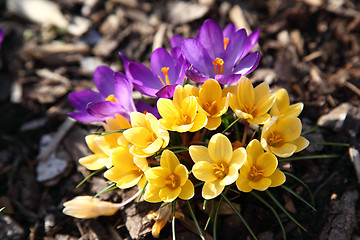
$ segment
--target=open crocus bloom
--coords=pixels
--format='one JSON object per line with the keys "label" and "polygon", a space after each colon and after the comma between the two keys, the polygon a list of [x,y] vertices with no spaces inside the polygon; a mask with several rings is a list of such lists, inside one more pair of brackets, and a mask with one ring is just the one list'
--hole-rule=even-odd
{"label": "open crocus bloom", "polygon": [[154,97],[167,98],[171,98],[173,95],[175,87],[182,84],[184,80],[185,76],[184,69],[184,59],[181,58],[177,59],[173,57],[163,48],[158,48],[152,53],[151,60],[151,70],[139,63],[129,62],[128,67],[128,71],[127,75],[131,76],[132,82],[136,90],[143,94]]}
{"label": "open crocus bloom", "polygon": [[298,117],[303,109],[304,105],[302,102],[290,105],[290,101],[288,93],[285,89],[281,88],[275,92],[276,94],[276,98],[275,103],[272,107],[270,111],[270,115],[273,116],[277,116],[284,117],[289,116]]}
{"label": "open crocus bloom", "polygon": [[208,148],[201,146],[190,146],[189,151],[191,158],[195,163],[192,169],[193,174],[198,179],[205,182],[202,191],[203,198],[208,199],[214,198],[220,194],[224,190],[225,186],[229,185],[235,182],[239,175],[238,171],[243,164],[246,158],[246,152],[244,148],[239,148],[233,151],[231,143],[225,135],[218,133],[211,138],[209,142]]}
{"label": "open crocus bloom", "polygon": [[69,94],[69,101],[78,112],[69,113],[68,115],[79,121],[86,122],[97,122],[102,121],[109,117],[113,117],[116,113],[122,115],[128,119],[130,112],[136,111],[132,96],[133,87],[130,81],[129,82],[123,73],[112,71],[108,66],[99,66],[94,73],[94,83],[99,92],[91,91],[93,90],[86,90],[75,92]]}
{"label": "open crocus bloom", "polygon": [[161,156],[160,161],[160,166],[151,168],[145,172],[146,179],[148,180],[149,184],[145,193],[144,197],[146,201],[151,202],[172,202],[178,197],[184,200],[187,200],[193,197],[194,193],[194,187],[192,183],[188,178],[188,171],[185,166],[181,164],[175,154],[169,150],[164,150]]}
{"label": "open crocus bloom", "polygon": [[255,139],[250,142],[246,148],[247,155],[246,160],[240,169],[240,173],[238,178],[236,181],[237,188],[241,191],[245,192],[249,192],[253,189],[261,191],[265,191],[269,187],[275,187],[279,186],[285,182],[285,177],[284,173],[277,169],[278,161],[275,155],[269,152],[264,152],[263,148],[258,140]]}
{"label": "open crocus bloom", "polygon": [[[182,51],[185,59],[194,67],[186,71],[186,76],[196,82],[201,83],[210,78],[217,80],[221,84],[230,84],[239,80],[241,76],[251,73],[258,65],[260,58],[260,53],[256,51],[256,52],[247,55],[256,43],[260,32],[256,31],[248,37],[245,28],[234,32],[234,26],[230,25],[224,34],[219,25],[215,21],[211,20],[206,20],[200,29],[196,38],[184,40],[182,44]],[[226,37],[224,36],[226,32]]]}
{"label": "open crocus bloom", "polygon": [[270,115],[267,113],[270,109],[274,103],[276,95],[274,93],[270,94],[268,84],[264,82],[254,88],[248,78],[244,77],[245,78],[240,79],[238,88],[236,94],[232,93],[229,94],[229,98],[230,106],[236,115],[241,118],[245,120],[251,124],[263,124],[270,119]]}
{"label": "open crocus bloom", "polygon": [[263,127],[261,137],[261,144],[265,150],[271,152],[276,155],[283,158],[290,157],[294,152],[298,152],[302,150],[308,146],[309,141],[300,135],[301,133],[302,125],[300,119],[292,116],[289,116],[284,118],[276,117],[272,117],[270,121],[266,123]]}
{"label": "open crocus bloom", "polygon": [[124,189],[132,187],[139,183],[139,188],[143,188],[146,181],[145,177],[144,172],[149,169],[148,163],[146,158],[141,158],[135,157],[129,152],[129,148],[124,146],[120,146],[111,153],[110,159],[113,165],[113,167],[108,170],[104,173],[104,177],[116,183],[119,188]]}

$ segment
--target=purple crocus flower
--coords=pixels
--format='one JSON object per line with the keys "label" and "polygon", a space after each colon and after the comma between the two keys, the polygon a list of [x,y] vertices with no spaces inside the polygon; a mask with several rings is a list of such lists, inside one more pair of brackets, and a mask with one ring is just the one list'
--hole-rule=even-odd
{"label": "purple crocus flower", "polygon": [[2,44],[4,37],[3,29],[1,27],[0,30],[0,49],[1,51]]}
{"label": "purple crocus flower", "polygon": [[232,24],[228,25],[223,32],[220,26],[213,20],[209,19],[204,22],[200,29],[196,38],[194,39],[187,39],[182,42],[182,52],[186,60],[192,65],[191,69],[186,70],[186,76],[192,80],[199,83],[205,82],[207,79],[212,78],[223,84],[230,84],[239,80],[241,76],[251,73],[258,65],[260,58],[260,53],[257,51],[248,55],[249,52],[257,42],[259,36],[259,32],[255,31],[248,36],[245,29],[236,30],[236,27]]}
{"label": "purple crocus flower", "polygon": [[182,58],[177,59],[177,58],[172,56],[163,48],[158,48],[152,53],[151,60],[151,70],[142,64],[134,62],[128,62],[128,69],[126,73],[132,81],[133,84],[136,90],[145,95],[162,98],[171,98],[173,95],[176,86],[182,84],[185,77],[185,71],[184,59]]}
{"label": "purple crocus flower", "polygon": [[99,92],[96,92],[92,90],[86,90],[75,92],[69,94],[69,101],[78,112],[69,113],[68,115],[79,121],[86,122],[97,122],[102,121],[109,117],[114,117],[116,113],[121,115],[128,119],[130,113],[136,110],[132,97],[133,86],[130,81],[128,81],[124,74],[120,72],[115,72],[106,66],[99,66],[94,73],[94,83]]}

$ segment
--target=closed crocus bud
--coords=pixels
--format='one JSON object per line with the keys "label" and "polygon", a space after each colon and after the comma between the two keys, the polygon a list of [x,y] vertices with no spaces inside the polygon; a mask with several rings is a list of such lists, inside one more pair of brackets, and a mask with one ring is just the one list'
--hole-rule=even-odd
{"label": "closed crocus bud", "polygon": [[66,202],[63,204],[65,208],[63,209],[63,213],[77,218],[95,218],[99,216],[109,216],[113,215],[118,211],[122,204],[117,204],[100,200],[92,197],[93,196],[78,196],[71,200]]}

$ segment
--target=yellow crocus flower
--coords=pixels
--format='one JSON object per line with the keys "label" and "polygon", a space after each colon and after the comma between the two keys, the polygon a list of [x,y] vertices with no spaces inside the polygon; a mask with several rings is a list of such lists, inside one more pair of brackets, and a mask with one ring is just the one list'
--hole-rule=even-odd
{"label": "yellow crocus flower", "polygon": [[292,116],[282,118],[280,117],[272,117],[270,121],[266,123],[263,127],[261,137],[261,144],[266,151],[271,152],[279,157],[285,158],[291,156],[293,153],[301,151],[309,145],[309,141],[300,135],[301,134],[302,126],[300,119]]}
{"label": "yellow crocus flower", "polygon": [[161,98],[158,101],[157,105],[159,112],[162,117],[159,121],[165,128],[172,131],[183,132],[194,132],[199,130],[204,127],[207,123],[207,118],[205,114],[201,112],[198,112],[199,105],[198,104],[195,96],[189,96],[182,86],[178,85],[175,89],[173,100]]}
{"label": "yellow crocus flower", "polygon": [[205,182],[202,189],[202,196],[206,199],[212,199],[219,195],[224,190],[225,186],[229,185],[235,182],[239,175],[238,171],[246,159],[246,152],[244,148],[239,148],[233,151],[231,143],[229,139],[225,135],[218,133],[211,137],[208,147],[191,145],[189,149],[190,156],[195,163],[192,169],[193,175],[198,179]]}
{"label": "yellow crocus flower", "polygon": [[290,101],[288,93],[285,89],[281,88],[275,92],[276,94],[276,98],[275,103],[272,107],[270,111],[270,115],[273,116],[277,116],[284,117],[289,116],[298,117],[303,109],[304,105],[304,104],[300,102],[295,104],[290,105]]}
{"label": "yellow crocus flower", "polygon": [[236,185],[239,190],[245,192],[249,192],[253,190],[265,191],[269,187],[275,187],[280,185],[284,183],[286,179],[284,173],[277,169],[278,161],[275,155],[269,152],[264,152],[264,151],[260,143],[256,138],[250,142],[246,148],[247,156],[245,162],[240,169],[240,173],[238,178],[236,181]]}
{"label": "yellow crocus flower", "polygon": [[145,114],[137,112],[131,112],[130,116],[132,128],[131,128],[123,132],[124,136],[132,145],[129,151],[134,155],[138,157],[146,157],[150,156],[154,154],[162,148],[166,147],[169,142],[169,134],[167,130],[163,128],[156,117],[150,113]]}
{"label": "yellow crocus flower", "polygon": [[160,166],[151,168],[145,172],[146,179],[148,180],[148,184],[147,189],[144,195],[145,200],[149,202],[172,202],[178,197],[184,200],[187,200],[193,197],[194,193],[194,187],[192,183],[188,178],[188,171],[185,166],[181,164],[175,154],[169,150],[164,150],[161,156],[160,161]]}
{"label": "yellow crocus flower", "polygon": [[252,84],[248,78],[244,77],[240,79],[236,95],[230,92],[229,96],[230,106],[237,116],[243,119],[251,124],[263,124],[270,119],[270,115],[267,113],[270,109],[274,103],[276,95],[274,93],[270,94],[268,84],[264,82],[260,84],[254,88]]}

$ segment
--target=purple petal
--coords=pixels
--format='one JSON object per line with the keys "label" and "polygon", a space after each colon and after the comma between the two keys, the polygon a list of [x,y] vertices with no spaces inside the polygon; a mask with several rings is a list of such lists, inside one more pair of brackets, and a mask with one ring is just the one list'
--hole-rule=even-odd
{"label": "purple petal", "polygon": [[155,107],[153,107],[150,105],[142,101],[138,101],[136,105],[137,111],[142,113],[147,112],[152,113],[156,118],[160,119],[161,117],[158,111],[156,105],[158,104],[155,104]]}
{"label": "purple petal", "polygon": [[241,29],[233,34],[229,40],[224,56],[224,72],[225,74],[232,73],[232,70],[240,56],[242,56],[242,55],[247,43],[247,35],[245,30]]}
{"label": "purple petal", "polygon": [[129,119],[129,113],[123,109],[123,108],[120,104],[110,101],[103,101],[105,102],[101,102],[89,103],[86,110],[89,114],[95,117],[100,118],[114,117],[116,113],[117,113]]}
{"label": "purple petal", "polygon": [[215,59],[211,59],[209,55],[202,45],[197,41],[193,39],[187,39],[183,41],[182,46],[182,52],[186,60],[195,68],[202,73],[207,76],[211,78],[215,75],[215,71],[212,62]]}
{"label": "purple petal", "polygon": [[68,98],[71,104],[75,109],[79,111],[83,111],[85,110],[88,103],[91,102],[96,102],[103,101],[104,99],[101,95],[100,93],[88,89],[86,90],[75,92],[73,92],[68,95]]}
{"label": "purple petal", "polygon": [[88,112],[84,111],[79,111],[81,112],[74,112],[68,113],[68,115],[78,121],[83,122],[88,122],[86,123],[95,122],[99,122],[105,120],[105,117],[100,118],[92,116]]}
{"label": "purple petal", "polygon": [[120,72],[115,72],[114,89],[115,87],[115,96],[118,103],[122,105],[126,111],[131,112],[136,111],[136,110],[132,96],[133,87],[132,83],[128,80],[124,74]]}
{"label": "purple petal", "polygon": [[134,85],[143,86],[150,88],[157,89],[157,91],[163,87],[164,86],[161,82],[148,68],[141,64],[140,63],[130,62],[129,65],[129,73],[133,79],[133,83]]}
{"label": "purple petal", "polygon": [[156,48],[158,49],[154,50],[151,56],[151,69],[155,76],[160,77],[161,77],[165,84],[166,84],[165,76],[164,75],[161,70],[164,66],[169,68],[168,72],[167,72],[170,84],[174,84],[177,79],[175,76],[175,62],[171,55],[163,48]]}
{"label": "purple petal", "polygon": [[105,98],[110,95],[115,93],[114,90],[114,71],[112,71],[109,67],[105,66],[98,66],[94,72],[94,82],[96,86],[99,91]]}
{"label": "purple petal", "polygon": [[259,63],[261,57],[259,52],[257,51],[248,55],[240,61],[240,63],[235,67],[234,72],[234,73],[244,75],[246,75],[250,73],[255,70]]}
{"label": "purple petal", "polygon": [[209,79],[209,77],[201,75],[198,73],[193,69],[189,69],[185,71],[187,77],[191,80],[197,83],[202,83]]}
{"label": "purple petal", "polygon": [[128,65],[130,61],[126,55],[126,54],[120,51],[119,50],[119,55],[121,56],[123,63],[125,71],[125,74],[129,73],[128,72]]}
{"label": "purple petal", "polygon": [[242,75],[240,74],[223,74],[221,75],[217,75],[215,76],[215,80],[216,80],[221,84],[225,85],[227,84],[231,84],[236,82],[240,79]]}
{"label": "purple petal", "polygon": [[204,22],[199,31],[197,37],[197,39],[207,51],[209,55],[212,59],[215,59],[216,57],[223,58],[224,48],[223,33],[221,28],[217,22],[211,19],[209,19]]}
{"label": "purple petal", "polygon": [[257,29],[251,33],[248,37],[248,42],[246,47],[241,57],[242,58],[246,56],[257,43],[259,38],[259,33],[260,33],[259,29]]}
{"label": "purple petal", "polygon": [[170,41],[171,48],[180,47],[182,43],[182,41],[185,39],[181,36],[177,35],[173,35],[173,36]]}
{"label": "purple petal", "polygon": [[236,26],[232,23],[229,23],[225,28],[223,31],[223,34],[224,38],[230,38],[232,34],[233,34],[238,30]]}
{"label": "purple petal", "polygon": [[173,97],[173,96],[175,89],[175,87],[179,84],[174,84],[176,85],[169,85],[165,86],[156,93],[156,96],[160,98],[169,98]]}

